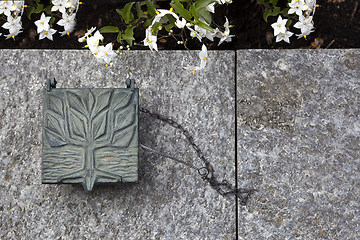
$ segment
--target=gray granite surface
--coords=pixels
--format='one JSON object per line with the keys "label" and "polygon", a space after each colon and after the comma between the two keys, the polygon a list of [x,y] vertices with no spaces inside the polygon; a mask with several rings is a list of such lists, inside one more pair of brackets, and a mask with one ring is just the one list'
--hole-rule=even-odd
{"label": "gray granite surface", "polygon": [[[113,67],[106,68],[94,60],[89,51],[23,50],[0,50],[1,67],[0,74],[0,239],[236,239],[236,206],[235,199],[222,197],[199,177],[194,171],[182,165],[144,151],[140,151],[139,168],[139,183],[99,186],[91,193],[86,193],[80,185],[41,185],[41,134],[42,92],[47,78],[54,77],[58,80],[58,87],[71,88],[91,87],[104,88],[125,86],[124,81],[128,76],[135,79],[140,90],[140,104],[152,111],[171,117],[186,126],[213,165],[218,176],[234,183],[235,169],[235,52],[210,52],[207,69],[194,75],[181,67],[197,62],[197,52],[163,51],[159,52],[141,51],[128,52],[117,57]],[[200,167],[201,164],[180,133],[163,123],[144,115],[140,115],[140,142],[148,146],[184,159]]]}
{"label": "gray granite surface", "polygon": [[239,208],[238,239],[360,239],[360,50],[247,50],[237,52],[237,115],[238,177],[240,186],[251,186],[258,190],[251,199],[248,206]]}

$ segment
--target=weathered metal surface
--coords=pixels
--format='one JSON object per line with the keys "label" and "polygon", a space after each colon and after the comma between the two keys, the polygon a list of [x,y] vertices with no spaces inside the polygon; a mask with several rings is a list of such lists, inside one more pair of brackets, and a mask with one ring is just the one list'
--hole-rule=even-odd
{"label": "weathered metal surface", "polygon": [[138,181],[138,89],[56,89],[44,90],[43,95],[43,140],[42,163],[42,183],[81,183],[86,190],[91,191],[97,183],[134,182]]}

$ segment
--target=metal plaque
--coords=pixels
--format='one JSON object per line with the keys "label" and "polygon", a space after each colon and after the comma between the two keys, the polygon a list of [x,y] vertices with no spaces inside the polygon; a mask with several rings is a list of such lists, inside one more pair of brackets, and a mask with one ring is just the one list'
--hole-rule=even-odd
{"label": "metal plaque", "polygon": [[95,185],[99,183],[132,182],[137,182],[138,178],[138,108],[139,90],[132,86],[131,88],[117,89],[74,89],[48,88],[43,91],[43,132],[42,137],[43,141],[42,156],[42,183],[80,183],[88,191],[92,191]]}

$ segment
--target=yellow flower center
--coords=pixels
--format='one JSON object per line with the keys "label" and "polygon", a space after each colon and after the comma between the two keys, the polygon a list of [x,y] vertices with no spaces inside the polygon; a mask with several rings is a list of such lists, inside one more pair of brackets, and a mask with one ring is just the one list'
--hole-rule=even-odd
{"label": "yellow flower center", "polygon": [[159,15],[161,13],[158,11],[156,11],[156,14]]}
{"label": "yellow flower center", "polygon": [[173,8],[170,8],[170,11],[173,12]]}
{"label": "yellow flower center", "polygon": [[193,69],[192,74],[195,74],[196,71],[194,70]]}
{"label": "yellow flower center", "polygon": [[11,25],[15,25],[15,23],[11,23]]}
{"label": "yellow flower center", "polygon": [[280,36],[284,37],[286,35],[282,33],[282,35]]}
{"label": "yellow flower center", "polygon": [[15,39],[15,35],[12,35],[12,38]]}
{"label": "yellow flower center", "polygon": [[48,33],[46,30],[45,32],[46,36]]}
{"label": "yellow flower center", "polygon": [[66,21],[67,22],[69,22],[68,18]]}
{"label": "yellow flower center", "polygon": [[70,32],[65,33],[69,36],[70,34]]}
{"label": "yellow flower center", "polygon": [[94,42],[95,45],[99,44],[97,43],[99,42]]}
{"label": "yellow flower center", "polygon": [[108,67],[110,65],[106,64],[105,66]]}
{"label": "yellow flower center", "polygon": [[88,48],[88,45],[85,45],[85,48]]}
{"label": "yellow flower center", "polygon": [[198,33],[193,33],[194,38],[197,34]]}
{"label": "yellow flower center", "polygon": [[41,20],[41,24],[44,24],[43,20],[42,22]]}
{"label": "yellow flower center", "polygon": [[94,55],[98,55],[98,52],[95,52]]}
{"label": "yellow flower center", "polygon": [[305,25],[306,25],[306,22],[302,23]]}
{"label": "yellow flower center", "polygon": [[305,40],[307,36],[308,35],[304,35]]}
{"label": "yellow flower center", "polygon": [[149,43],[152,43],[152,40],[148,40]]}
{"label": "yellow flower center", "polygon": [[106,52],[103,54],[108,55],[108,53]]}
{"label": "yellow flower center", "polygon": [[282,25],[280,24],[276,25],[279,27]]}
{"label": "yellow flower center", "polygon": [[204,60],[207,60],[207,57],[203,57]]}

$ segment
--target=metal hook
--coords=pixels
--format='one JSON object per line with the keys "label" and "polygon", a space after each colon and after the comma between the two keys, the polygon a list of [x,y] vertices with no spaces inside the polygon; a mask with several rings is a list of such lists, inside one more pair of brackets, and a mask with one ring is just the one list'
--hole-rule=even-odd
{"label": "metal hook", "polygon": [[46,84],[46,88],[48,92],[50,92],[52,88],[56,88],[56,86],[57,82],[55,78],[51,79],[48,79]]}

